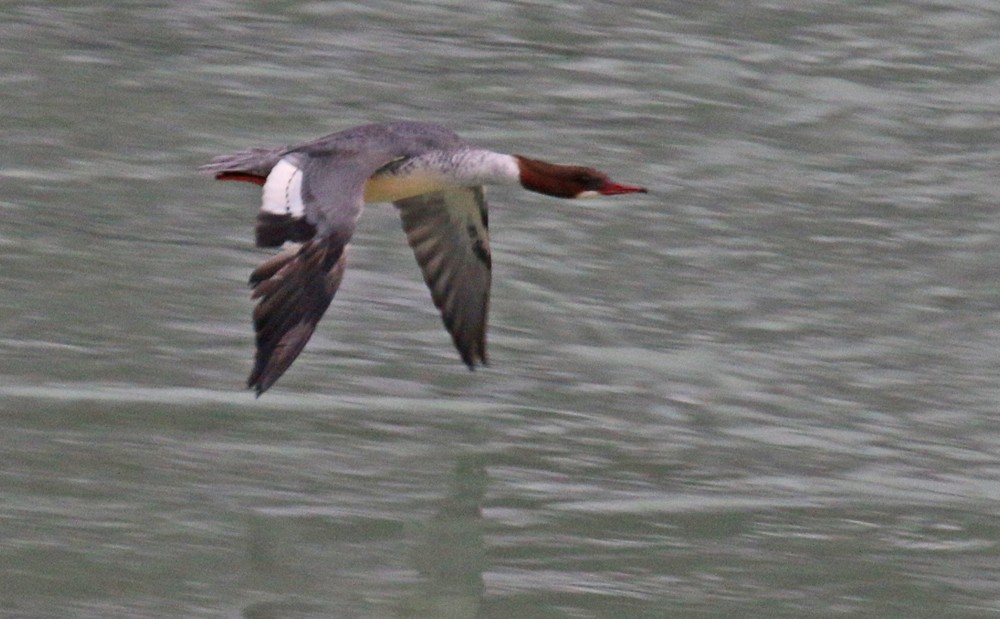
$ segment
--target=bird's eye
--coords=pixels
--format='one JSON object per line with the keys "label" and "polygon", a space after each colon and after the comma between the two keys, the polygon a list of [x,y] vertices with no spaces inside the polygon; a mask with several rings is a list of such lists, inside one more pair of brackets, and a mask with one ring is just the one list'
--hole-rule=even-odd
{"label": "bird's eye", "polygon": [[585,190],[593,191],[598,189],[605,184],[605,179],[601,176],[586,172],[580,174],[577,180],[580,186]]}

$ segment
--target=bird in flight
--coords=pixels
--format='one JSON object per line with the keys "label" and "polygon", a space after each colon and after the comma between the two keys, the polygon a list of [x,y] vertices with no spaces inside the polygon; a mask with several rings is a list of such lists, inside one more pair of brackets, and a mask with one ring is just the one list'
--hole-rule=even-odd
{"label": "bird in flight", "polygon": [[481,149],[463,142],[453,131],[435,124],[404,121],[363,125],[290,147],[256,148],[216,157],[198,170],[221,180],[245,181],[262,186],[262,205],[256,219],[255,236],[258,247],[279,247],[290,241],[290,246],[254,269],[249,279],[256,304],[253,314],[256,343],[255,362],[247,383],[260,396],[282,376],[302,350],[336,293],[345,269],[348,245],[365,203],[392,202],[398,209],[406,237],[461,358],[470,369],[487,362],[486,329],[491,279],[491,257],[488,232],[488,215],[483,184],[519,184],[527,190],[561,198],[574,198],[647,192],[645,188],[615,183],[605,174],[589,167],[564,165]]}

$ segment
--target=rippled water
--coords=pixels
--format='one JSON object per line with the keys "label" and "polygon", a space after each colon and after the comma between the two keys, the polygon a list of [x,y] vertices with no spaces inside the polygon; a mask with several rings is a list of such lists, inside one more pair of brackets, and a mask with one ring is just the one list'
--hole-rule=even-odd
{"label": "rippled water", "polygon": [[[236,3],[6,3],[0,11],[0,440],[0,614],[13,617],[827,617],[975,617],[1000,615],[1000,388],[999,184],[1000,12],[992,2],[510,2]],[[192,170],[217,152],[303,140],[355,124],[392,118],[438,120],[488,148],[601,167],[622,181],[650,186],[650,195],[574,203],[502,188],[491,192],[494,280],[490,368],[467,373],[440,325],[391,207],[371,206],[362,219],[347,277],[318,333],[287,376],[259,401],[242,388],[252,355],[246,276],[268,254],[251,246],[256,188],[208,181]]]}

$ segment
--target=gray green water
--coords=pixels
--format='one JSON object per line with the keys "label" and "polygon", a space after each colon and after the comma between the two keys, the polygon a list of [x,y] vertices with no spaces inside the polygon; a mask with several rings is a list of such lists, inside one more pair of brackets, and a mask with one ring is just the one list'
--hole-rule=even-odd
{"label": "gray green water", "polygon": [[[0,615],[7,617],[1000,617],[1000,182],[1000,11],[994,2],[396,2],[5,2],[0,8]],[[345,283],[313,341],[286,377],[259,401],[242,388],[253,355],[246,276],[267,254],[251,246],[256,189],[197,178],[192,169],[217,152],[300,140],[390,117],[439,121],[487,148],[600,167],[617,179],[651,187],[649,195],[576,203],[505,189],[491,192],[494,276],[489,369],[469,374],[456,358],[390,207],[372,206],[363,217]]]}

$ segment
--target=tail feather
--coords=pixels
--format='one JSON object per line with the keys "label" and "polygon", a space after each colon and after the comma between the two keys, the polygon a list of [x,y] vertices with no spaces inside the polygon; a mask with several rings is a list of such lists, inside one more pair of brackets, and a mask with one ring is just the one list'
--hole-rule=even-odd
{"label": "tail feather", "polygon": [[274,149],[258,148],[250,149],[230,154],[216,156],[206,164],[199,167],[198,171],[204,174],[210,174],[221,180],[238,180],[252,182],[258,184],[263,184],[271,170],[278,162],[287,149],[283,147]]}
{"label": "tail feather", "polygon": [[266,183],[267,178],[265,177],[242,172],[223,172],[215,175],[216,180],[229,181],[239,181],[248,182],[262,186]]}
{"label": "tail feather", "polygon": [[278,255],[259,266],[251,276],[250,281],[254,289],[251,297],[259,300],[253,314],[257,349],[254,367],[248,379],[248,387],[256,390],[258,397],[275,383],[290,366],[307,343],[338,289],[346,266],[347,246],[328,238],[307,242],[300,249]]}

